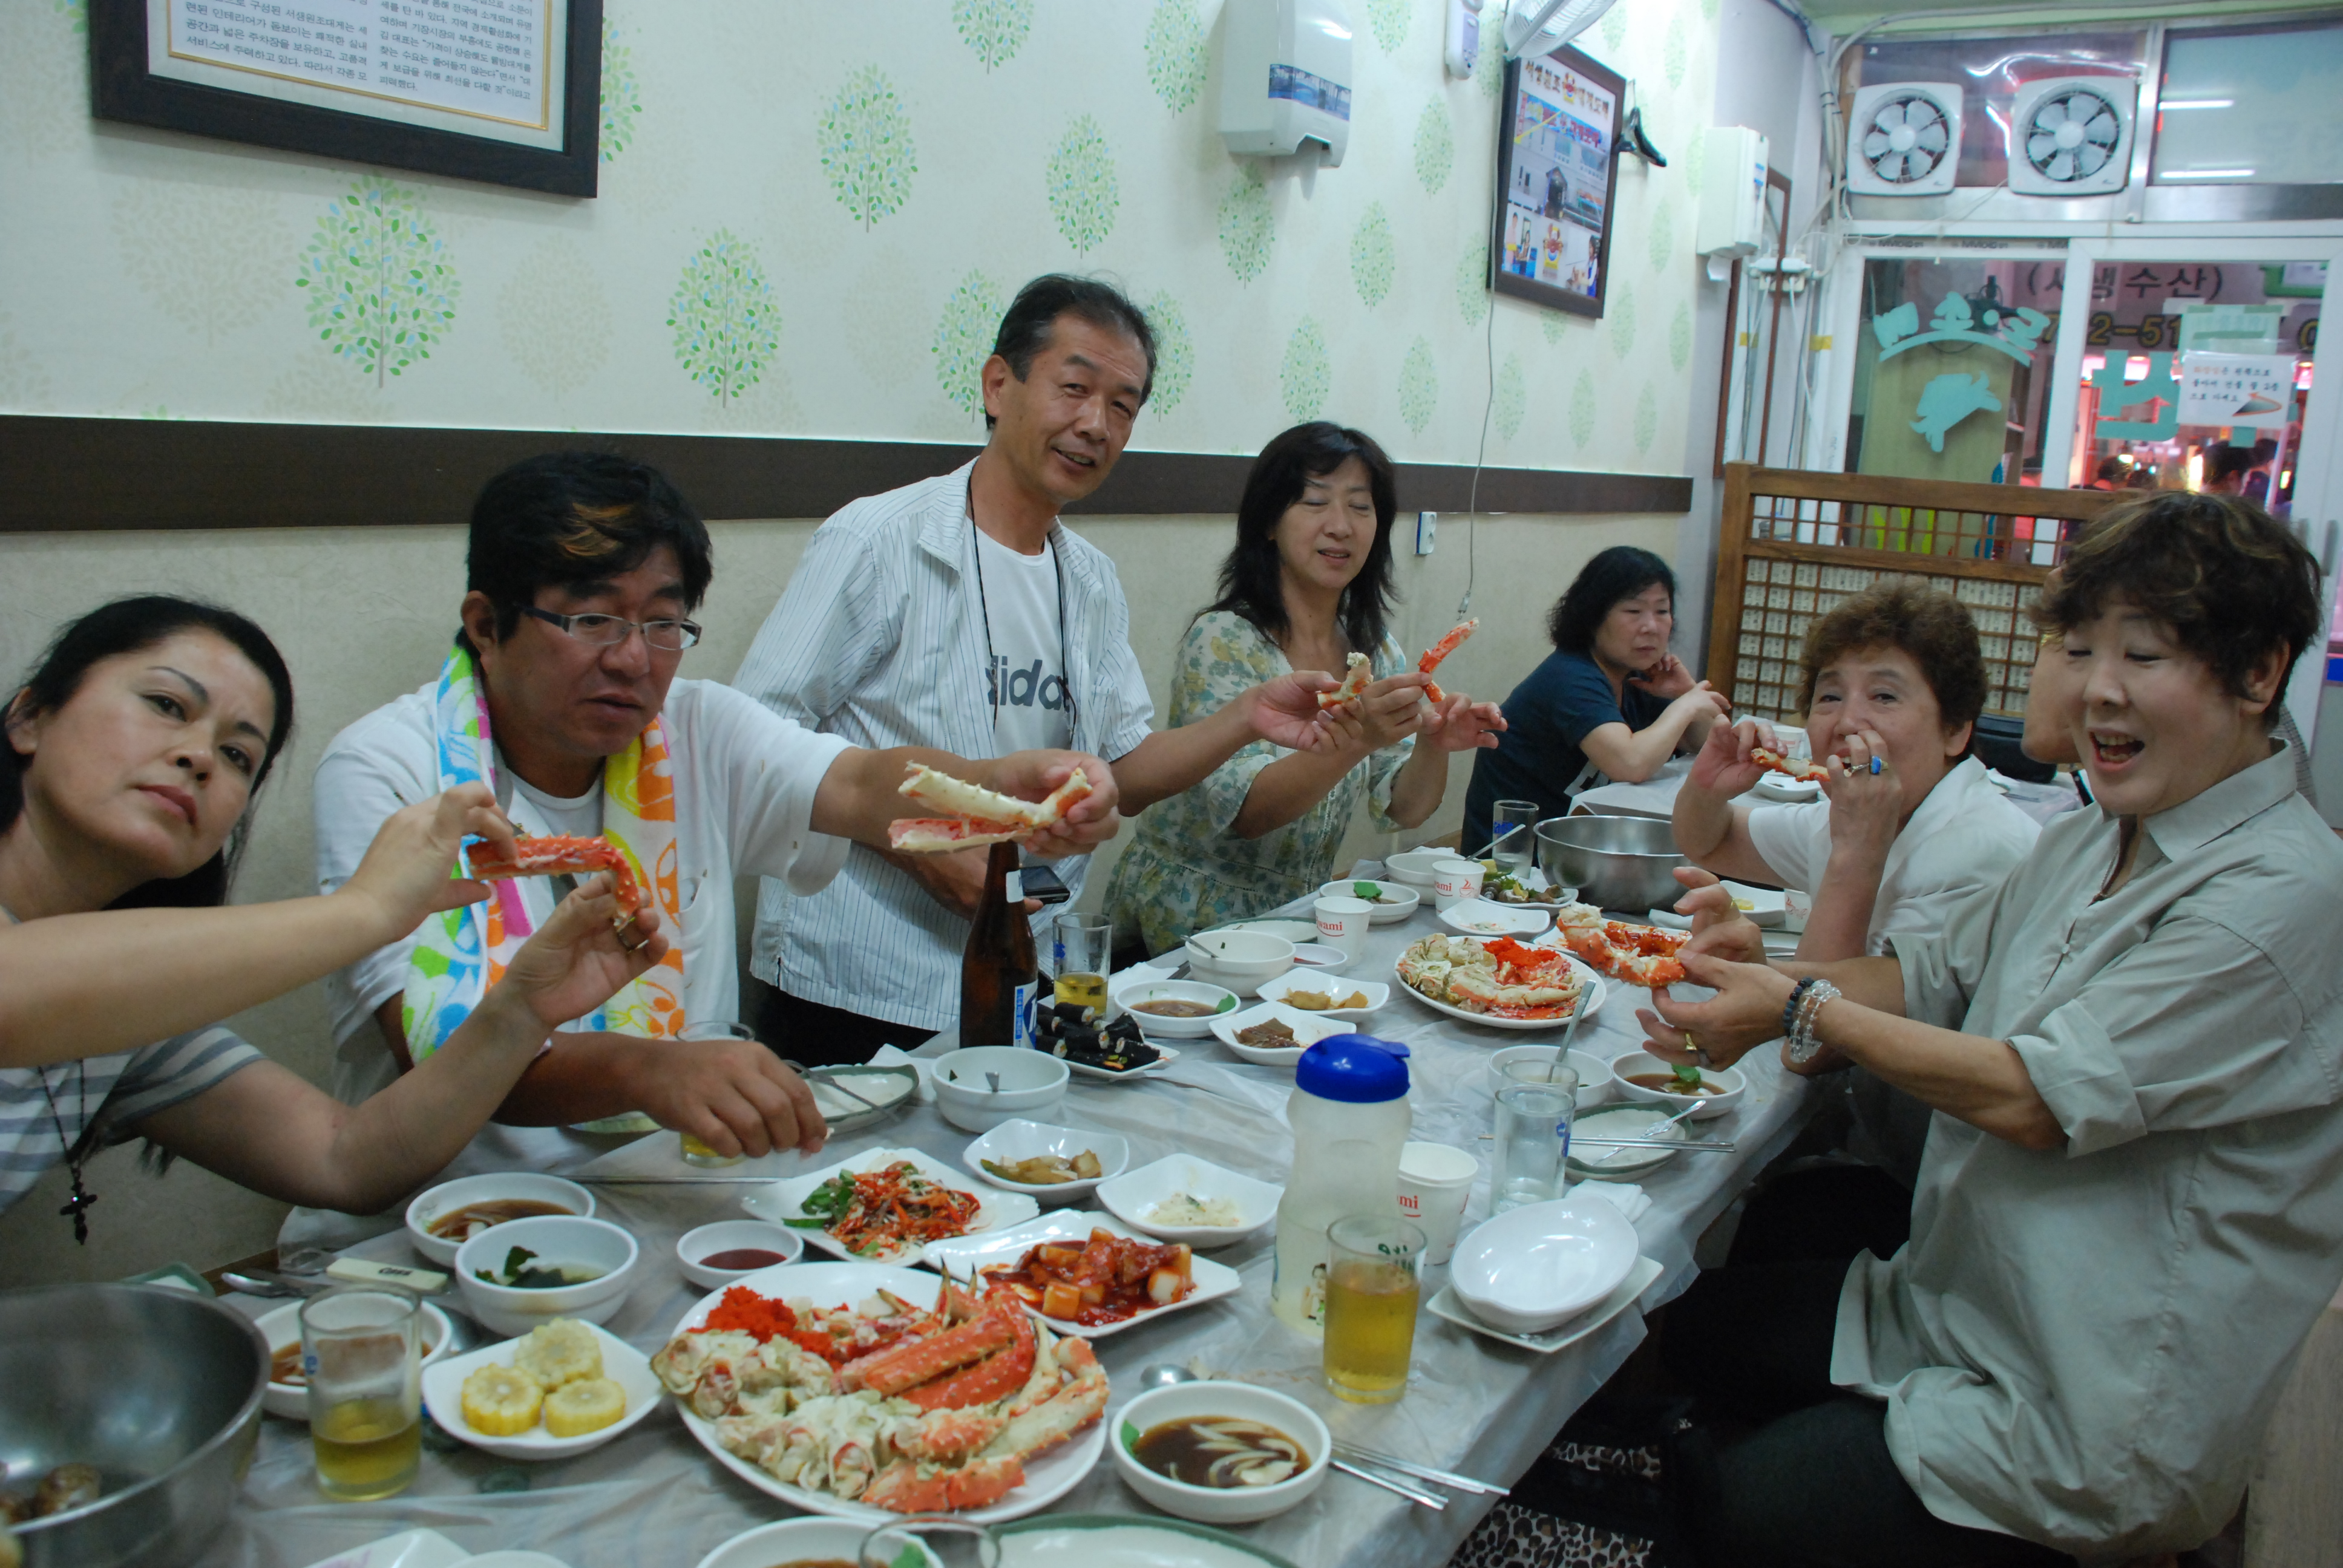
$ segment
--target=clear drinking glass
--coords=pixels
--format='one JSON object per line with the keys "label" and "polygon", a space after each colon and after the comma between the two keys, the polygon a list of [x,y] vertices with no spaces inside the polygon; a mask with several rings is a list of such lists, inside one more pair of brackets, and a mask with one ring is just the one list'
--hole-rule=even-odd
{"label": "clear drinking glass", "polygon": [[1492,1182],[1492,1214],[1561,1196],[1572,1120],[1576,1098],[1575,1073],[1565,1068],[1573,1082],[1510,1082],[1496,1094],[1495,1131],[1496,1165]]}
{"label": "clear drinking glass", "polygon": [[[689,1131],[680,1131],[681,1157],[687,1164],[700,1168],[719,1169],[738,1164],[746,1156],[722,1154]],[[755,1041],[757,1038],[752,1030],[740,1022],[729,1020],[711,1020],[688,1025],[681,1038],[699,1040],[734,1040]]]}
{"label": "clear drinking glass", "polygon": [[1054,1000],[1058,1002],[1103,1010],[1107,1003],[1107,979],[1111,967],[1112,925],[1103,917],[1076,913],[1061,913],[1052,922],[1051,972],[1054,978]]}
{"label": "clear drinking glass", "polygon": [[370,1501],[394,1496],[410,1486],[418,1470],[421,1440],[417,1298],[403,1291],[377,1286],[336,1288],[305,1301],[298,1313],[318,1486],[330,1497],[345,1501]]}
{"label": "clear drinking glass", "polygon": [[1419,1225],[1395,1217],[1356,1215],[1337,1221],[1328,1228],[1329,1252],[1322,1369],[1328,1391],[1348,1402],[1393,1403],[1405,1395],[1420,1292],[1418,1271],[1428,1238]]}
{"label": "clear drinking glass", "polygon": [[997,1537],[985,1526],[967,1520],[938,1515],[913,1515],[880,1525],[863,1540],[857,1553],[858,1568],[998,1568],[1001,1551]]}
{"label": "clear drinking glass", "polygon": [[1529,868],[1535,849],[1534,829],[1540,817],[1540,809],[1536,802],[1501,799],[1493,804],[1491,816],[1492,856],[1498,863],[1500,869],[1518,877]]}

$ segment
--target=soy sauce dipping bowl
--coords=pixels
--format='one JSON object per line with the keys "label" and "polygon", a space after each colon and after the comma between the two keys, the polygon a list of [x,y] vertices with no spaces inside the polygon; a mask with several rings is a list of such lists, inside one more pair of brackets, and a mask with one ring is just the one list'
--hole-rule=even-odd
{"label": "soy sauce dipping bowl", "polygon": [[[1209,1524],[1239,1524],[1272,1517],[1307,1500],[1322,1484],[1332,1459],[1332,1438],[1323,1421],[1304,1403],[1281,1392],[1238,1382],[1196,1381],[1151,1389],[1134,1397],[1123,1408],[1107,1443],[1118,1473],[1128,1486],[1151,1505],[1180,1517]],[[1132,1451],[1141,1434],[1162,1422],[1212,1416],[1261,1422],[1295,1441],[1309,1461],[1305,1467],[1286,1480],[1268,1485],[1214,1488],[1177,1481],[1142,1464]]]}
{"label": "soy sauce dipping bowl", "polygon": [[[675,1244],[675,1252],[682,1272],[692,1283],[712,1290],[729,1286],[763,1269],[800,1261],[805,1242],[796,1231],[758,1221],[725,1221],[699,1227],[683,1234]],[[705,1261],[714,1255],[739,1249],[754,1249],[778,1253],[775,1262],[740,1270],[729,1270],[714,1266]]]}

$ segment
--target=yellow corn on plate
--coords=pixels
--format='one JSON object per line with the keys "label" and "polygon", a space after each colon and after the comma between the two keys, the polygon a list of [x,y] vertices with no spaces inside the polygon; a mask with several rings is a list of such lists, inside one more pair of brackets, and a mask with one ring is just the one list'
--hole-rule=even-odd
{"label": "yellow corn on plate", "polygon": [[572,1382],[603,1376],[604,1367],[598,1342],[591,1327],[576,1320],[556,1319],[536,1328],[518,1342],[514,1360],[515,1368],[536,1380],[543,1390],[550,1392]]}
{"label": "yellow corn on plate", "polygon": [[543,1421],[548,1432],[557,1438],[575,1437],[594,1432],[617,1422],[626,1412],[625,1392],[619,1384],[610,1379],[596,1377],[566,1383],[544,1398]]}
{"label": "yellow corn on plate", "polygon": [[544,1396],[536,1380],[510,1367],[489,1365],[478,1368],[466,1377],[461,1388],[461,1409],[465,1421],[477,1432],[488,1436],[509,1436],[525,1432],[537,1425]]}

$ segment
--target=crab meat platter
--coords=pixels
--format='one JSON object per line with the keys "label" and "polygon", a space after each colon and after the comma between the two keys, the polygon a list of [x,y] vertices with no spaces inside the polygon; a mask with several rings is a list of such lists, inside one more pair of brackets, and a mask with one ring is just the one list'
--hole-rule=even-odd
{"label": "crab meat platter", "polygon": [[704,1299],[686,1313],[652,1364],[690,1432],[728,1471],[796,1508],[876,1523],[905,1513],[946,1513],[990,1524],[1043,1510],[1078,1485],[1103,1452],[1107,1377],[1086,1340],[1057,1335],[1003,1287],[985,1296],[910,1268],[867,1263],[789,1264],[762,1271]]}
{"label": "crab meat platter", "polygon": [[1395,975],[1417,1000],[1448,1016],[1499,1029],[1527,1031],[1567,1026],[1574,1017],[1596,1011],[1605,997],[1605,982],[1587,965],[1556,948],[1526,945],[1506,937],[1483,941],[1473,938],[1433,935],[1413,943],[1397,960]]}

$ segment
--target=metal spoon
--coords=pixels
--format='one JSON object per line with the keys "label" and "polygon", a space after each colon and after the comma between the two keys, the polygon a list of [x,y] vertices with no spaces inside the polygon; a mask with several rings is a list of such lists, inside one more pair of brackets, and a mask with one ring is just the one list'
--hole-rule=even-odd
{"label": "metal spoon", "polygon": [[984,1074],[990,1092],[997,1094],[1001,1092],[1001,1078],[999,1072],[988,1070]]}
{"label": "metal spoon", "polygon": [[[1376,1473],[1342,1457],[1331,1457],[1332,1467],[1393,1492],[1435,1511],[1444,1510],[1447,1500],[1407,1484],[1394,1477]],[[1176,1386],[1200,1381],[1192,1372],[1173,1363],[1153,1363],[1142,1368],[1136,1376],[1142,1392]],[[1352,1454],[1363,1462],[1383,1464],[1403,1473],[1416,1473],[1419,1468],[1376,1454],[1355,1452],[1349,1445],[1337,1444],[1338,1452]],[[1467,1478],[1454,1477],[1452,1483],[1465,1485],[1468,1490],[1487,1491],[1487,1483],[1473,1482],[1467,1483]],[[1447,1479],[1444,1472],[1423,1477],[1433,1481]]]}

